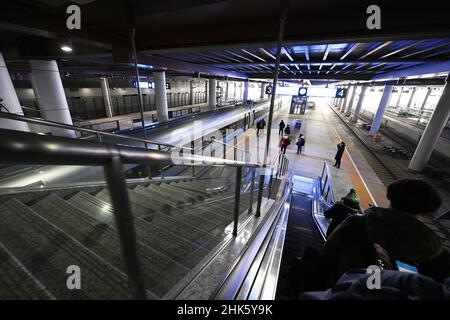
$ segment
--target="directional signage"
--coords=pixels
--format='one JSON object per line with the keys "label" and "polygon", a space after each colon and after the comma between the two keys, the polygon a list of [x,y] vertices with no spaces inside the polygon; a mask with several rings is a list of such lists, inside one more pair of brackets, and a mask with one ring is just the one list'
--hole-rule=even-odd
{"label": "directional signage", "polygon": [[[314,97],[335,98],[345,98],[347,93],[347,89],[337,88],[312,87],[310,87],[284,86],[286,87],[277,87],[276,91],[276,95],[298,96],[303,97]],[[272,94],[272,86],[266,86],[266,94]]]}
{"label": "directional signage", "polygon": [[347,90],[345,89],[340,88],[336,89],[335,99],[336,98],[345,98],[346,96]]}
{"label": "directional signage", "polygon": [[272,92],[272,86],[270,85],[266,87],[266,94],[270,95]]}

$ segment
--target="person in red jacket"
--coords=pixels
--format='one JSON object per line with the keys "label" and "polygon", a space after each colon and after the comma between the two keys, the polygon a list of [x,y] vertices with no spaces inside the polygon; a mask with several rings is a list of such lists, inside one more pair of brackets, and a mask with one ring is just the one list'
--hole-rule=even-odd
{"label": "person in red jacket", "polygon": [[285,155],[287,147],[290,143],[291,142],[289,137],[286,135],[287,136],[283,136],[280,141],[280,145],[281,153],[282,151]]}

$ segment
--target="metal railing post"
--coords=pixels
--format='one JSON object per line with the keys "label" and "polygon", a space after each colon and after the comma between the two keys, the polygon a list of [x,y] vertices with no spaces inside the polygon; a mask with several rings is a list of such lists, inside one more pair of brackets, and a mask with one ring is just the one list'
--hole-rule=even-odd
{"label": "metal railing post", "polygon": [[96,134],[98,142],[102,142],[101,134],[98,132]]}
{"label": "metal railing post", "polygon": [[133,299],[146,299],[146,292],[141,272],[139,260],[137,252],[137,244],[134,226],[134,218],[131,210],[131,206],[128,194],[128,190],[121,160],[119,156],[113,156],[111,160],[104,168],[110,194],[114,210],[115,221],[119,236],[125,263],[128,278],[132,292]]}
{"label": "metal railing post", "polygon": [[234,161],[237,161],[237,137],[235,134],[234,139]]}
{"label": "metal railing post", "polygon": [[242,167],[237,167],[236,170],[235,194],[234,211],[234,219],[233,232],[233,236],[237,236],[237,232],[239,219],[240,201],[241,184],[242,176]]}
{"label": "metal railing post", "polygon": [[250,189],[251,187],[250,194],[250,203],[248,211],[249,215],[253,210],[253,206],[254,190],[255,180],[256,172],[256,168],[253,168],[252,173],[251,180],[251,184]]}
{"label": "metal railing post", "polygon": [[226,154],[226,143],[225,136],[224,134],[223,141],[223,159],[227,159]]}
{"label": "metal railing post", "polygon": [[[261,209],[263,193],[264,184],[265,176],[264,171],[263,174],[260,174],[259,186],[258,187],[258,192],[257,207],[255,216],[258,217],[260,217],[261,213]],[[265,171],[265,166],[261,169]]]}

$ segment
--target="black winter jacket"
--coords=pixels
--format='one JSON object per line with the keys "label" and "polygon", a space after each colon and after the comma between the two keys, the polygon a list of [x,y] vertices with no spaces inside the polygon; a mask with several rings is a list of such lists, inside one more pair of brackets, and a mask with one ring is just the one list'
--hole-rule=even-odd
{"label": "black winter jacket", "polygon": [[366,268],[370,265],[376,265],[378,260],[372,245],[377,244],[386,249],[392,260],[398,260],[410,264],[418,266],[419,273],[430,277],[440,282],[445,278],[450,276],[450,254],[443,246],[443,240],[424,224],[410,214],[395,210],[376,207],[367,209],[364,215],[353,215],[346,219],[328,238],[322,249],[322,253],[329,280],[329,285],[334,285],[341,275],[353,268]]}

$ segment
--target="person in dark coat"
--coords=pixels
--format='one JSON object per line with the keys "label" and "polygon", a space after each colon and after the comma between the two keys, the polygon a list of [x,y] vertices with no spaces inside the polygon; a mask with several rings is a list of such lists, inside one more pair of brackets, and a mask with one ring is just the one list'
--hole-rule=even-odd
{"label": "person in dark coat", "polygon": [[303,146],[304,148],[305,143],[305,139],[303,134],[300,134],[300,135],[297,140],[296,142],[297,148],[297,154],[300,154],[302,151]]}
{"label": "person in dark coat", "polygon": [[339,168],[340,168],[341,162],[342,157],[345,150],[345,144],[346,143],[342,142],[337,145],[337,149],[338,149],[336,154],[335,157],[336,163],[332,166]]}
{"label": "person in dark coat", "polygon": [[258,121],[256,125],[257,131],[257,137],[259,137],[260,131],[261,130],[263,130],[265,126],[265,122],[264,119],[262,119]]}
{"label": "person in dark coat", "polygon": [[329,209],[324,212],[324,216],[328,219],[332,219],[332,220],[327,230],[326,236],[329,237],[332,233],[344,220],[350,216],[359,212],[360,210],[360,205],[359,198],[354,188],[352,188],[340,201],[336,203]]}
{"label": "person in dark coat", "polygon": [[291,132],[291,127],[290,129],[289,123],[284,130],[285,135],[288,135],[289,136]]}
{"label": "person in dark coat", "polygon": [[279,135],[282,135],[284,131],[285,125],[284,121],[282,119],[281,122],[279,124]]}
{"label": "person in dark coat", "polygon": [[290,143],[291,142],[289,137],[287,136],[283,136],[280,141],[280,147],[281,153],[282,151],[284,155],[286,152],[287,147]]}
{"label": "person in dark coat", "polygon": [[416,267],[420,274],[430,277],[439,282],[450,276],[450,254],[443,245],[443,239],[423,223],[420,219],[430,217],[440,206],[442,201],[440,196],[430,183],[417,179],[401,179],[391,184],[387,190],[387,197],[390,202],[390,208],[372,207],[366,210],[364,215],[353,215],[344,220],[334,231],[324,244],[321,254],[327,279],[328,285],[332,287],[344,273],[354,268],[366,268],[371,265],[379,265],[378,248],[382,248],[391,262],[399,261]]}

